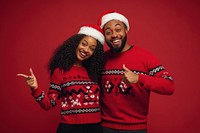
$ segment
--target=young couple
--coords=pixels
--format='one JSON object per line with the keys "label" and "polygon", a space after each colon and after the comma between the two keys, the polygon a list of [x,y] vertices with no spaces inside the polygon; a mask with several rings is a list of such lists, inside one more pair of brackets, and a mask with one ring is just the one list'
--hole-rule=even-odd
{"label": "young couple", "polygon": [[[171,76],[164,67],[160,64],[159,60],[150,53],[145,50],[127,42],[127,34],[130,29],[128,18],[116,11],[105,11],[100,17],[97,25],[85,25],[80,28],[79,32],[68,39],[60,46],[59,46],[50,60],[49,65],[49,70],[51,78],[49,91],[46,94],[40,87],[34,74],[31,68],[29,75],[23,74],[17,74],[17,75],[25,78],[28,86],[31,88],[33,96],[43,109],[48,110],[61,103],[61,121],[57,129],[57,133],[123,133],[147,133],[147,119],[150,93],[153,92],[166,95],[171,95],[174,91],[174,83]],[[104,40],[110,49],[105,52],[103,48]]]}

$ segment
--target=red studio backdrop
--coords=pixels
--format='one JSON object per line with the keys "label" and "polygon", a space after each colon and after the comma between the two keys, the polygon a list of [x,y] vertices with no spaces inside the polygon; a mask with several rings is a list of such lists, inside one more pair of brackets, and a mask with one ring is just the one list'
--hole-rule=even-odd
{"label": "red studio backdrop", "polygon": [[[49,85],[49,77],[47,69],[47,65],[50,57],[57,46],[70,36],[78,32],[79,27],[83,24],[96,23],[100,15],[103,11],[112,9],[117,10],[124,14],[129,20],[131,29],[128,35],[128,42],[145,48],[157,56],[169,72],[173,74],[176,88],[175,92],[172,96],[168,96],[152,93],[150,103],[148,120],[149,120],[148,133],[195,133],[200,132],[199,124],[200,122],[200,108],[199,104],[200,90],[199,86],[200,64],[199,54],[200,46],[200,2],[197,0],[171,0],[167,1],[161,0],[156,1],[140,0],[125,0],[109,1],[105,0],[97,1],[84,0],[76,1],[56,1],[22,0],[18,1],[6,0],[1,0],[0,3],[0,49],[1,73],[0,86],[1,90],[0,95],[0,133],[7,133],[17,132],[26,133],[55,133],[57,127],[60,119],[60,105],[49,111],[44,111],[33,98],[30,90],[26,85],[24,79],[20,77],[16,77],[16,73],[23,73],[28,74],[31,66],[38,80],[40,86],[47,92]],[[105,49],[108,47],[105,44]]]}

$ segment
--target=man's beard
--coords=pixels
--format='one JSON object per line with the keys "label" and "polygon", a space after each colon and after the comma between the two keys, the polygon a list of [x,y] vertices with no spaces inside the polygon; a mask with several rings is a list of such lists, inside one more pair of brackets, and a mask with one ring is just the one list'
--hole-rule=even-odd
{"label": "man's beard", "polygon": [[126,34],[124,38],[123,38],[121,46],[117,48],[114,48],[110,42],[106,41],[106,42],[109,47],[111,51],[111,52],[116,53],[120,53],[123,49],[126,43],[127,39],[127,35]]}

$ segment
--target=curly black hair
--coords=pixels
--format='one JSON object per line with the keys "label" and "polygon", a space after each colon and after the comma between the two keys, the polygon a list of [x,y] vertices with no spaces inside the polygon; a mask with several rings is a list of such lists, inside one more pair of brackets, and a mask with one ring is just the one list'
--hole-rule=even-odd
{"label": "curly black hair", "polygon": [[[58,68],[59,68],[65,71],[69,71],[77,59],[76,54],[76,50],[80,42],[86,35],[84,34],[75,34],[61,44],[55,51],[49,62],[48,66],[50,73],[50,75],[52,75],[55,69]],[[92,80],[99,83],[100,85],[101,79],[101,71],[103,70],[105,63],[105,57],[103,45],[97,40],[97,45],[93,54],[89,59],[83,60],[82,64],[84,68],[85,67],[90,78]]]}

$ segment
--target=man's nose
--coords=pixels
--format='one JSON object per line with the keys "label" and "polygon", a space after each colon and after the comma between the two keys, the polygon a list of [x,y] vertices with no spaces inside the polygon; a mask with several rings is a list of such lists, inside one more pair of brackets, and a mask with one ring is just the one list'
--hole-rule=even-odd
{"label": "man's nose", "polygon": [[116,37],[117,35],[117,34],[114,30],[112,33],[112,37]]}

